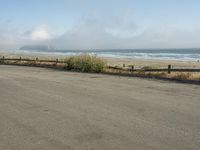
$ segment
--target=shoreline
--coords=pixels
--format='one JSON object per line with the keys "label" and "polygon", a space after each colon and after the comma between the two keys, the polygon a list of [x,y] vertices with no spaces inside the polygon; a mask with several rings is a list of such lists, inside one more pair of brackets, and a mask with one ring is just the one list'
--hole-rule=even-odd
{"label": "shoreline", "polygon": [[[173,67],[177,67],[186,68],[186,67],[193,68],[200,68],[200,62],[196,61],[174,60],[168,60],[162,59],[164,60],[159,59],[155,59],[135,58],[123,58],[105,57],[99,57],[106,61],[108,65],[117,66],[122,66],[123,64],[127,66],[129,65],[133,65],[137,67],[149,66],[156,67],[167,67],[170,63]],[[14,58],[18,57],[29,58],[35,58],[37,57],[43,59],[65,59],[66,57],[70,57],[70,55],[62,55],[44,54],[28,53],[30,54],[25,53],[11,52],[0,51],[0,57],[5,56],[5,57]]]}

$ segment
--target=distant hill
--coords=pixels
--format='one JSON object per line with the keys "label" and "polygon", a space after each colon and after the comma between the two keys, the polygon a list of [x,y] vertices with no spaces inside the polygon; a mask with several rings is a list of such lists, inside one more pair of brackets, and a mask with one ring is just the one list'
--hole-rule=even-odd
{"label": "distant hill", "polygon": [[55,48],[51,46],[43,45],[27,45],[23,46],[19,49],[22,50],[38,50],[41,51],[39,50],[44,51],[55,50]]}

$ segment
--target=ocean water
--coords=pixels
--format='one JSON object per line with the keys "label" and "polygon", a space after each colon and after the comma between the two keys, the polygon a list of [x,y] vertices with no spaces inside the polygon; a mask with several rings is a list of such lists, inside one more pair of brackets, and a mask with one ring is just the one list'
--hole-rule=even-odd
{"label": "ocean water", "polygon": [[78,55],[84,53],[90,54],[92,55],[96,55],[100,57],[122,58],[130,58],[135,59],[133,58],[140,59],[148,59],[167,60],[171,60],[190,61],[200,61],[200,49],[122,49],[112,50],[108,50],[104,49],[106,50],[44,50],[46,51],[38,50],[20,50],[20,52],[27,53],[45,54],[50,55],[64,55],[68,56],[73,55]]}

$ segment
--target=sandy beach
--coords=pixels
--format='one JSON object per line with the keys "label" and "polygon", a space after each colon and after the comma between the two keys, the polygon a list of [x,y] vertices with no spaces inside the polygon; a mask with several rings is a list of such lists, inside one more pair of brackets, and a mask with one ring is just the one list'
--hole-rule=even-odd
{"label": "sandy beach", "polygon": [[85,149],[106,150],[132,150],[130,149],[145,150],[149,149],[156,150],[169,150],[174,149],[189,150],[200,150],[199,142],[200,124],[200,97],[199,95],[200,87],[197,85],[172,83],[163,81],[135,78],[119,77],[115,76],[57,71],[49,69],[29,67],[6,66],[0,65],[0,149],[19,150],[35,149],[40,150],[81,150]]}
{"label": "sandy beach", "polygon": [[[115,65],[119,66],[123,66],[124,63],[127,67],[129,65],[133,65],[136,67],[152,66],[153,67],[166,67],[170,64],[175,68],[200,68],[200,62],[194,61],[187,61],[169,60],[165,60],[147,59],[140,59],[122,58],[116,58],[106,57],[102,57],[107,63],[109,65],[115,66]],[[6,57],[13,58],[20,57],[20,56],[24,58],[33,58],[35,59],[37,57],[41,59],[64,59],[70,56],[58,55],[38,54],[32,53],[26,54],[28,53],[23,53],[15,52],[17,53],[9,52],[1,52],[0,50],[0,57],[4,56]]]}
{"label": "sandy beach", "polygon": [[185,61],[169,60],[156,60],[150,59],[152,60],[148,59],[138,59],[120,58],[122,59],[118,58],[103,58],[109,63],[107,64],[114,65],[124,65],[122,64],[129,65],[133,65],[141,67],[141,66],[145,66],[162,67],[166,67],[170,64],[175,67],[182,67],[199,68],[200,66],[200,62],[189,61]]}

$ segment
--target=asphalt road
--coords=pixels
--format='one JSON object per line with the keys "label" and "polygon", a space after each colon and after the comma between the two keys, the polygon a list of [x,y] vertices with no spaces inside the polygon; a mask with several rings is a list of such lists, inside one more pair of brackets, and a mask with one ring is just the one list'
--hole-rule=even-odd
{"label": "asphalt road", "polygon": [[200,150],[200,86],[197,85],[183,84],[154,80],[103,75],[74,73],[58,71],[48,69],[27,67],[5,66],[0,66],[0,150]]}

